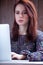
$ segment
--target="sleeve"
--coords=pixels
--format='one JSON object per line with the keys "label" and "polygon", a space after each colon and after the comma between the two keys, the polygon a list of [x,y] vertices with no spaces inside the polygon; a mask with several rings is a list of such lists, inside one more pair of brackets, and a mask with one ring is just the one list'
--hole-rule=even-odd
{"label": "sleeve", "polygon": [[43,35],[39,35],[41,36],[38,36],[36,43],[36,52],[31,53],[31,60],[36,61],[43,61]]}
{"label": "sleeve", "polygon": [[26,56],[25,60],[30,60],[30,56],[31,52],[28,50],[22,50],[21,53],[22,54]]}
{"label": "sleeve", "polygon": [[43,61],[43,36],[38,36],[36,43],[36,52],[31,52],[28,50],[23,50],[20,52],[28,57],[26,58],[30,61]]}

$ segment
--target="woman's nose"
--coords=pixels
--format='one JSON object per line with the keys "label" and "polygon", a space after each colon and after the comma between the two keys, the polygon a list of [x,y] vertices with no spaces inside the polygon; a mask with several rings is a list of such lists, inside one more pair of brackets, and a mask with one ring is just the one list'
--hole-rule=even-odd
{"label": "woman's nose", "polygon": [[20,17],[23,17],[23,15],[24,14],[20,13]]}

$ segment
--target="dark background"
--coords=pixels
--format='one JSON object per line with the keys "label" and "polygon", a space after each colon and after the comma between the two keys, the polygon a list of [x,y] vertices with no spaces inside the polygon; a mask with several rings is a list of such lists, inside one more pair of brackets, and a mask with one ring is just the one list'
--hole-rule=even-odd
{"label": "dark background", "polygon": [[[15,2],[17,2],[17,0],[0,0],[0,23],[9,23],[10,27],[10,29],[12,29],[12,25],[14,21],[14,16],[13,7]],[[38,14],[38,29],[42,31],[43,31],[43,0],[32,0],[34,3],[36,7]]]}

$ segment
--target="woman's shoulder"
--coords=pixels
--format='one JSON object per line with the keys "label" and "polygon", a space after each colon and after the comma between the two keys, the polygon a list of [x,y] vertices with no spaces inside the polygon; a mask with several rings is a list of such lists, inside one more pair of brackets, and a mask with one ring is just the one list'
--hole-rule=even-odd
{"label": "woman's shoulder", "polygon": [[43,52],[43,32],[39,30],[38,29],[37,34],[36,45],[37,50],[42,50]]}
{"label": "woman's shoulder", "polygon": [[39,43],[43,41],[43,32],[39,30],[37,30],[37,36],[35,40],[35,43]]}
{"label": "woman's shoulder", "polygon": [[43,40],[43,31],[37,30],[37,37],[39,40]]}
{"label": "woman's shoulder", "polygon": [[39,35],[43,35],[43,31],[39,30],[37,30],[37,34]]}

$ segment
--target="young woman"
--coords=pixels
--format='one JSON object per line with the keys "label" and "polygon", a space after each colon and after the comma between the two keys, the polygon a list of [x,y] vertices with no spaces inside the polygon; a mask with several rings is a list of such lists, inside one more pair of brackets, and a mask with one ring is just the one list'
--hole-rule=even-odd
{"label": "young woman", "polygon": [[14,59],[23,60],[21,59],[32,61],[42,61],[43,59],[43,36],[42,35],[38,33],[37,28],[37,12],[33,3],[29,0],[22,0],[18,1],[16,4],[15,2],[14,9],[14,22],[12,32],[12,39],[11,48],[12,54],[11,52],[12,59]]}

